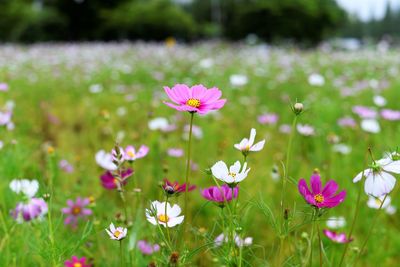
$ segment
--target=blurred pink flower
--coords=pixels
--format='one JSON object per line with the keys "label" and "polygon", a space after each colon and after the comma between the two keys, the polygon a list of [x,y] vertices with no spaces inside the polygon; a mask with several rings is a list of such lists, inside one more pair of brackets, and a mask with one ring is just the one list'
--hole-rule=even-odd
{"label": "blurred pink flower", "polygon": [[179,111],[197,112],[200,114],[205,114],[213,110],[217,110],[223,107],[227,99],[220,99],[222,94],[220,90],[215,87],[208,89],[202,85],[195,85],[190,88],[184,84],[177,84],[171,89],[168,87],[163,87],[170,100],[176,104],[173,104],[168,102],[164,102],[166,105]]}
{"label": "blurred pink flower", "polygon": [[396,110],[387,109],[383,109],[380,114],[383,119],[391,121],[396,121],[400,120],[400,111]]}
{"label": "blurred pink flower", "polygon": [[337,233],[337,232],[326,229],[324,229],[323,232],[327,238],[328,237],[331,240],[336,243],[348,243],[352,241],[354,240],[352,239],[348,239],[345,234],[346,233]]}
{"label": "blurred pink flower", "polygon": [[7,83],[0,83],[0,91],[8,91],[9,87]]}
{"label": "blurred pink flower", "polygon": [[157,244],[151,244],[144,240],[140,240],[137,242],[137,246],[139,250],[140,250],[143,255],[151,255],[154,253],[159,251],[160,250],[160,246]]}
{"label": "blurred pink flower", "polygon": [[[100,179],[103,187],[106,189],[110,190],[118,188],[118,180],[110,171],[106,171],[105,173],[100,176]],[[121,172],[122,179],[121,182],[121,186],[125,185],[127,183],[127,179],[133,174],[133,170],[129,168],[129,169],[126,170]]]}
{"label": "blurred pink flower", "polygon": [[266,113],[259,116],[258,117],[258,122],[261,124],[276,124],[279,118],[279,116],[277,114],[273,113]]}
{"label": "blurred pink flower", "polygon": [[282,133],[286,134],[290,134],[291,130],[291,126],[287,124],[283,124],[279,126],[279,131]]}
{"label": "blurred pink flower", "polygon": [[343,117],[339,119],[338,118],[337,124],[342,127],[346,127],[355,128],[357,124],[356,125],[356,121],[352,118],[347,116],[348,117]]}
{"label": "blurred pink flower", "polygon": [[127,146],[122,154],[123,154],[124,159],[128,161],[133,161],[137,159],[145,157],[148,153],[149,152],[149,148],[145,145],[142,145],[136,153],[136,151],[134,147],[130,145],[131,146]]}
{"label": "blurred pink flower", "polygon": [[172,157],[178,157],[178,158],[183,156],[184,155],[184,151],[182,149],[178,148],[170,148],[167,150],[167,154]]}
{"label": "blurred pink flower", "polygon": [[86,263],[86,258],[84,257],[80,258],[80,259],[76,256],[72,256],[71,259],[64,262],[65,267],[90,267],[93,265]]}
{"label": "blurred pink flower", "polygon": [[297,130],[301,135],[306,136],[311,136],[315,135],[315,130],[313,126],[306,124],[298,124],[297,126]]}
{"label": "blurred pink flower", "polygon": [[18,222],[21,223],[22,221],[26,221],[26,222],[39,218],[39,219],[43,217],[48,211],[48,207],[46,202],[41,198],[30,198],[26,203],[22,202],[18,203],[15,209],[11,212],[11,216]]}
{"label": "blurred pink flower", "polygon": [[92,210],[91,210],[85,207],[90,203],[90,202],[89,198],[83,198],[78,197],[75,202],[72,200],[67,200],[67,203],[68,207],[64,208],[62,208],[62,213],[66,214],[67,216],[64,221],[64,224],[66,225],[70,224],[74,229],[77,225],[79,217],[80,218],[84,218],[92,214]]}
{"label": "blurred pink flower", "polygon": [[64,159],[59,162],[59,168],[65,172],[68,173],[72,173],[74,171],[74,167],[66,160]]}
{"label": "blurred pink flower", "polygon": [[352,109],[352,111],[356,114],[360,116],[360,118],[367,119],[373,119],[377,117],[378,116],[378,112],[375,109],[364,106],[354,106]]}

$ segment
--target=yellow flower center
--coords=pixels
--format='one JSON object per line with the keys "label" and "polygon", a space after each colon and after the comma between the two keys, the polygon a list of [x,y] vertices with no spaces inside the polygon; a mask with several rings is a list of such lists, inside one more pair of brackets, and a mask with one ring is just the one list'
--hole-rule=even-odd
{"label": "yellow flower center", "polygon": [[162,214],[158,216],[158,220],[161,222],[166,223],[169,221],[169,217],[167,216],[168,215]]}
{"label": "yellow flower center", "polygon": [[73,267],[82,267],[82,264],[80,263],[74,263]]}
{"label": "yellow flower center", "polygon": [[77,215],[81,213],[81,208],[76,206],[76,208],[75,206],[72,210],[73,215]]}
{"label": "yellow flower center", "polygon": [[375,201],[378,206],[380,206],[382,202],[379,198],[376,198]]}
{"label": "yellow flower center", "polygon": [[123,233],[117,230],[112,234],[117,238],[119,238],[119,236]]}
{"label": "yellow flower center", "polygon": [[232,176],[230,177],[235,178],[237,174],[236,173],[232,173],[230,172],[229,171],[228,176]]}
{"label": "yellow flower center", "polygon": [[318,194],[314,196],[314,200],[318,203],[322,203],[324,200],[324,198],[322,194]]}
{"label": "yellow flower center", "polygon": [[131,152],[133,151],[128,151],[127,153],[129,157],[134,158],[135,157],[135,153]]}
{"label": "yellow flower center", "polygon": [[200,100],[191,98],[188,101],[187,99],[186,105],[196,108],[199,108],[200,106]]}

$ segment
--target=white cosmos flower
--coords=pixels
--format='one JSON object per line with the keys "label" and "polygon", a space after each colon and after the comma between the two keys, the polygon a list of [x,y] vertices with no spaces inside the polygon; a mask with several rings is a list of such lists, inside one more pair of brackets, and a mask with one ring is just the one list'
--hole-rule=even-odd
{"label": "white cosmos flower", "polygon": [[311,136],[315,135],[315,130],[313,126],[306,124],[297,124],[297,130],[301,135],[306,136]]}
{"label": "white cosmos flower", "polygon": [[184,219],[184,216],[179,216],[181,213],[181,209],[176,203],[171,207],[170,203],[166,202],[152,201],[150,209],[146,209],[146,215],[147,219],[151,224],[155,225],[159,224],[165,227],[173,227],[177,225],[182,223]]}
{"label": "white cosmos flower", "polygon": [[327,227],[331,228],[332,229],[336,229],[344,227],[346,225],[346,221],[344,217],[343,216],[335,217],[333,216],[329,218],[328,219],[326,223]]}
{"label": "white cosmos flower", "polygon": [[345,144],[335,144],[334,146],[333,144],[333,148],[332,146],[334,152],[337,152],[341,154],[345,155],[349,154],[352,150],[353,149],[349,146]]}
{"label": "white cosmos flower", "polygon": [[367,206],[374,209],[379,209],[381,204],[382,204],[382,209],[385,209],[386,212],[391,215],[395,213],[396,212],[396,208],[395,207],[391,205],[391,197],[389,196],[387,196],[383,204],[382,203],[382,202],[385,197],[386,196],[382,196],[378,198],[377,198],[370,196],[367,202]]}
{"label": "white cosmos flower", "polygon": [[28,198],[32,198],[37,192],[39,188],[39,184],[37,180],[19,179],[15,179],[11,181],[9,186],[12,191],[18,194],[21,193],[25,194]]}
{"label": "white cosmos flower", "polygon": [[[253,238],[251,237],[246,237],[243,239],[238,235],[236,233],[234,237],[235,243],[238,247],[241,247],[248,246],[252,245],[253,241]],[[215,245],[218,247],[222,245],[223,245],[224,242],[227,243],[229,242],[229,238],[222,233],[221,234],[217,236],[214,240]]]}
{"label": "white cosmos flower", "polygon": [[354,184],[363,178],[363,173],[366,179],[365,181],[364,188],[366,194],[376,197],[380,197],[387,194],[391,192],[395,185],[396,181],[395,177],[391,174],[400,174],[400,160],[394,161],[389,158],[384,158],[373,163],[371,167],[358,174],[353,180]]}
{"label": "white cosmos flower", "polygon": [[387,103],[387,101],[383,96],[379,95],[375,95],[373,98],[373,100],[374,104],[380,107],[382,107],[386,105]]}
{"label": "white cosmos flower", "polygon": [[230,79],[230,84],[235,87],[240,87],[246,85],[248,82],[248,77],[246,75],[238,74],[234,74],[230,76],[229,81]]}
{"label": "white cosmos flower", "polygon": [[97,164],[104,169],[111,171],[115,171],[117,168],[117,166],[113,163],[112,154],[110,153],[105,152],[104,150],[101,150],[96,153],[95,158]]}
{"label": "white cosmos flower", "polygon": [[375,119],[365,119],[361,121],[361,127],[365,132],[372,133],[379,133],[381,130],[380,126],[377,120]]}
{"label": "white cosmos flower", "polygon": [[241,165],[239,161],[236,161],[234,165],[230,166],[228,170],[227,164],[222,161],[218,161],[218,162],[214,164],[211,168],[212,174],[218,179],[228,184],[237,183],[241,182],[243,180],[247,177],[248,173],[250,170],[250,168],[246,170],[247,165],[247,161],[243,164],[243,168],[241,168]]}
{"label": "white cosmos flower", "polygon": [[158,117],[153,119],[148,122],[148,126],[150,130],[161,130],[166,129],[169,125],[169,123],[167,119],[162,117]]}
{"label": "white cosmos flower", "polygon": [[325,83],[325,78],[320,74],[316,73],[312,73],[308,78],[308,83],[313,86],[323,86]]}
{"label": "white cosmos flower", "polygon": [[265,139],[255,144],[254,143],[255,138],[256,134],[256,131],[253,127],[251,130],[249,139],[245,138],[238,144],[235,144],[234,147],[239,150],[243,152],[255,151],[259,151],[263,149],[265,143]]}
{"label": "white cosmos flower", "polygon": [[105,229],[108,234],[109,235],[111,239],[120,241],[121,240],[125,238],[127,234],[127,228],[119,227],[115,228],[114,224],[112,223],[111,223],[108,229]]}

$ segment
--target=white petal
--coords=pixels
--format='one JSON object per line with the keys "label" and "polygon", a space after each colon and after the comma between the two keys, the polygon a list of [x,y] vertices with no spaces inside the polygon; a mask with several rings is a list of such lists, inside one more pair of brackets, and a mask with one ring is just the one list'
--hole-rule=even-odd
{"label": "white petal", "polygon": [[170,218],[170,220],[168,222],[168,227],[173,227],[177,225],[182,223],[184,219],[184,216],[178,216],[180,217]]}
{"label": "white petal", "polygon": [[396,207],[392,206],[388,206],[386,209],[387,214],[392,215],[395,213],[396,213]]}
{"label": "white petal", "polygon": [[400,174],[400,160],[396,161],[395,161],[388,164],[384,166],[381,167],[385,170],[385,171],[394,173],[399,174]]}
{"label": "white petal", "polygon": [[367,177],[367,178],[365,182],[365,192],[369,195],[375,196],[376,197],[380,197],[383,195],[390,193],[394,187],[396,182],[396,180],[391,174],[383,172],[379,172],[381,173],[375,173]]}
{"label": "white petal", "polygon": [[115,227],[113,223],[111,223],[109,227],[112,233],[116,232],[115,231]]}
{"label": "white petal", "polygon": [[250,148],[250,151],[259,151],[263,149],[265,142],[265,140],[263,140],[259,142],[254,145]]}
{"label": "white petal", "polygon": [[221,180],[228,175],[228,169],[226,164],[222,161],[219,161],[213,165],[211,169],[213,175],[217,178]]}
{"label": "white petal", "polygon": [[368,177],[371,173],[372,171],[371,169],[367,169],[363,171],[356,175],[357,176],[353,179],[353,183],[355,183],[359,181],[363,178],[363,173],[364,175],[364,177]]}
{"label": "white petal", "polygon": [[147,219],[151,224],[156,225],[157,225],[157,222],[155,218],[153,217],[147,216]]}
{"label": "white petal", "polygon": [[169,210],[167,215],[169,216],[167,217],[175,217],[179,216],[180,212],[181,214],[181,209],[176,203],[175,206],[174,204],[170,210]]}
{"label": "white petal", "polygon": [[256,134],[256,130],[253,128],[252,127],[250,134],[249,143],[247,144],[251,147],[254,143],[255,138]]}
{"label": "white petal", "polygon": [[230,166],[230,173],[238,174],[240,171],[240,169],[241,165],[239,161],[237,161],[233,164],[235,165]]}

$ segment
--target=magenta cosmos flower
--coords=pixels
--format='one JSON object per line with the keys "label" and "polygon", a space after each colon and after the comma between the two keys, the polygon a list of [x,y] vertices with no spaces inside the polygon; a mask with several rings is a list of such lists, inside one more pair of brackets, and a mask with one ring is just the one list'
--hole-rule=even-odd
{"label": "magenta cosmos flower", "polygon": [[[214,186],[201,190],[201,195],[206,199],[210,201],[216,202],[221,206],[223,206],[225,202],[229,202],[233,199],[238,197],[239,187],[237,186],[232,190],[229,186],[225,184],[224,183],[221,187],[215,186]],[[232,192],[233,190],[233,198],[232,196]]]}
{"label": "magenta cosmos flower", "polygon": [[67,203],[68,207],[62,209],[62,213],[66,214],[67,216],[65,220],[64,219],[64,224],[68,225],[69,224],[73,227],[77,227],[78,219],[80,218],[84,218],[92,214],[92,210],[91,210],[85,207],[90,203],[90,199],[88,198],[83,198],[78,197],[75,202],[72,200],[67,200]]}
{"label": "magenta cosmos flower", "polygon": [[[118,183],[119,182],[117,178],[109,171],[107,171],[101,175],[100,178],[102,186],[106,189],[111,190],[118,188],[117,182]],[[126,184],[129,177],[133,174],[133,170],[129,168],[128,169],[124,171],[123,170],[121,174],[122,178],[121,182],[120,182],[122,186]]]}
{"label": "magenta cosmos flower", "polygon": [[303,179],[300,180],[298,186],[299,191],[303,196],[308,203],[318,208],[331,208],[336,206],[343,202],[346,196],[346,191],[344,190],[339,193],[340,194],[335,195],[338,188],[338,186],[336,182],[332,180],[328,181],[326,185],[322,188],[320,176],[317,172],[314,172],[310,179],[311,190],[310,191],[305,180]]}
{"label": "magenta cosmos flower", "polygon": [[348,243],[352,241],[354,239],[348,239],[345,234],[346,233],[338,233],[334,231],[331,231],[327,229],[326,228],[323,232],[328,238],[334,242],[339,243]]}
{"label": "magenta cosmos flower", "polygon": [[86,263],[86,259],[85,257],[79,258],[75,256],[72,256],[71,259],[64,262],[65,267],[90,267],[93,265]]}
{"label": "magenta cosmos flower", "polygon": [[190,88],[184,84],[177,84],[171,89],[168,87],[163,87],[170,100],[176,104],[173,104],[168,102],[164,102],[166,105],[179,111],[197,112],[201,114],[205,114],[212,110],[217,110],[223,107],[227,99],[220,99],[222,94],[220,90],[215,87],[208,89],[202,85],[195,85]]}
{"label": "magenta cosmos flower", "polygon": [[[181,193],[186,191],[186,183],[180,184],[177,181],[173,182],[172,182],[165,178],[162,187],[166,194],[167,193],[169,195],[173,195]],[[195,189],[197,187],[194,185],[190,185],[188,189],[188,193],[189,192]]]}
{"label": "magenta cosmos flower", "polygon": [[15,209],[11,212],[11,216],[19,223],[21,223],[24,221],[28,222],[29,221],[42,218],[48,211],[48,207],[46,202],[41,198],[30,198],[26,203],[22,202],[18,203]]}

